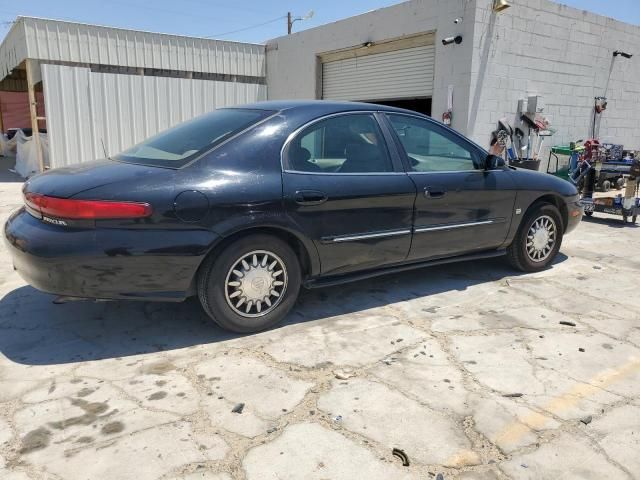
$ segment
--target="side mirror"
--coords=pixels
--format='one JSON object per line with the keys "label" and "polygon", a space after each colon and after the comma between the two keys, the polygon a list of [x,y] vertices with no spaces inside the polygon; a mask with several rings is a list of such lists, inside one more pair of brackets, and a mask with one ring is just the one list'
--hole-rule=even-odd
{"label": "side mirror", "polygon": [[503,158],[495,155],[489,154],[486,158],[484,162],[484,170],[494,170],[499,169],[505,166],[505,162]]}

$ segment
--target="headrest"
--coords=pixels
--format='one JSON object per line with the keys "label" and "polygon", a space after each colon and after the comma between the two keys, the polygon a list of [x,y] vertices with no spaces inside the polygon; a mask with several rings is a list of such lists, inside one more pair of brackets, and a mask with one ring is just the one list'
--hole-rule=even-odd
{"label": "headrest", "polygon": [[301,145],[293,144],[292,143],[289,153],[290,158],[297,162],[304,162],[308,161],[311,157],[309,150],[300,146]]}

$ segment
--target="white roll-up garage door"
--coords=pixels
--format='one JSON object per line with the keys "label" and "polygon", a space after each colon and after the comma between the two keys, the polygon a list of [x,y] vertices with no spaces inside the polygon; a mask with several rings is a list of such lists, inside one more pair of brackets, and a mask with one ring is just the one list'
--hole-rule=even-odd
{"label": "white roll-up garage door", "polygon": [[324,99],[372,101],[409,98],[432,97],[433,93],[435,54],[435,46],[431,44],[380,53],[376,53],[363,56],[354,56],[333,61],[329,61],[322,64],[322,93]]}

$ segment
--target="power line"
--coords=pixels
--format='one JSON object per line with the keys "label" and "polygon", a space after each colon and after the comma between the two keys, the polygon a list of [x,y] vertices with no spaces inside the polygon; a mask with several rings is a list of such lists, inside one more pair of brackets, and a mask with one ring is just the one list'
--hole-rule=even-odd
{"label": "power line", "polygon": [[237,33],[242,32],[263,26],[274,23],[284,19],[288,16],[284,15],[265,22],[253,25],[239,29],[218,34],[202,37],[205,38],[217,38]]}
{"label": "power line", "polygon": [[[123,6],[143,11],[154,11],[162,14],[171,15],[177,15],[190,18],[205,20],[219,20],[220,16],[212,16],[213,12],[209,11],[202,13],[197,13],[192,9],[184,9],[180,10],[160,7],[146,3],[133,0],[102,0],[102,4],[107,4]],[[208,4],[214,8],[235,11],[246,11],[244,7],[225,5],[214,5]],[[56,14],[54,18],[67,21],[86,23],[91,23],[91,21],[83,20],[85,21],[60,16]],[[29,16],[29,14],[4,11],[0,13],[19,16]],[[198,5],[204,5],[201,0],[186,0]]]}
{"label": "power line", "polygon": [[[130,1],[126,2],[123,0],[103,0],[108,3],[124,5],[135,8],[141,8],[154,10],[160,12],[177,15],[181,15],[200,18],[212,18],[206,16],[198,15],[182,11],[183,12],[155,7],[144,7],[141,5]],[[276,18],[263,22],[238,29],[217,34],[201,37],[204,38],[218,38],[233,34],[250,30],[271,24],[287,18],[286,14]],[[15,22],[11,21],[4,22],[0,21],[0,26],[8,27]],[[74,21],[78,22],[78,20],[62,17],[59,20]],[[12,12],[3,12],[5,13],[12,14]],[[190,0],[197,3],[197,0]]]}
{"label": "power line", "polygon": [[195,13],[191,11],[168,9],[160,7],[137,3],[130,0],[106,0],[106,3],[125,6],[139,10],[148,11],[150,10],[170,15],[177,15],[196,19],[215,20],[219,19],[219,17],[214,17],[207,14]]}

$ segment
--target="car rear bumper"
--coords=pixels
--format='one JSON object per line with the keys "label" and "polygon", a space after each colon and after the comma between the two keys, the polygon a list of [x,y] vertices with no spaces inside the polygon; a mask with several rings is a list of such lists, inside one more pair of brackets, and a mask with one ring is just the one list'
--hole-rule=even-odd
{"label": "car rear bumper", "polygon": [[181,301],[192,294],[192,285],[196,271],[210,247],[219,237],[212,232],[200,230],[115,229],[111,228],[72,229],[46,224],[30,215],[23,208],[11,215],[4,227],[4,238],[11,255],[14,267],[24,280],[38,290],[57,295],[82,298],[103,299],[131,299],[155,301]]}

